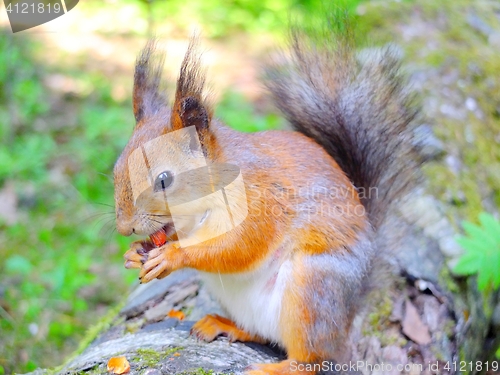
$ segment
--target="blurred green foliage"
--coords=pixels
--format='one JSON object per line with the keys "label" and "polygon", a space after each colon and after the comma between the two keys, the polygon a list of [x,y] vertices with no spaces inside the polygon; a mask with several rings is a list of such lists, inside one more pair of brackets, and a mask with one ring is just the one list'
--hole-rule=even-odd
{"label": "blurred green foliage", "polygon": [[[12,189],[18,200],[15,224],[0,221],[0,272],[2,276],[0,283],[0,326],[1,336],[0,366],[6,371],[28,371],[59,362],[78,341],[85,328],[97,315],[91,316],[87,311],[103,310],[107,306],[117,302],[117,297],[128,289],[125,278],[133,279],[133,275],[121,271],[121,253],[125,250],[127,241],[111,232],[113,222],[107,227],[94,223],[92,217],[96,215],[113,220],[113,208],[103,209],[98,203],[112,204],[113,187],[110,178],[114,160],[128,138],[123,129],[132,129],[133,122],[129,105],[111,100],[110,84],[103,78],[78,73],[93,88],[87,96],[77,100],[57,97],[43,83],[52,73],[32,56],[38,47],[28,39],[11,36],[9,31],[0,31],[0,58],[4,67],[0,76],[0,131],[2,142],[0,150],[0,190],[9,195],[7,187]],[[107,267],[111,267],[110,276],[105,276]]]}
{"label": "blurred green foliage", "polygon": [[454,272],[461,275],[478,275],[477,284],[479,290],[485,293],[488,293],[500,287],[500,256],[500,222],[494,218],[491,214],[484,212],[479,215],[479,225],[466,221],[462,224],[467,236],[458,237],[457,241],[466,252],[459,260],[454,269]]}
{"label": "blurred green foliage", "polygon": [[234,92],[228,91],[217,106],[216,111],[216,116],[222,119],[225,123],[234,128],[244,132],[253,132],[281,128],[284,124],[284,120],[274,113],[262,114],[257,113],[254,106],[248,102],[246,100],[242,94]]}
{"label": "blurred green foliage", "polygon": [[[229,0],[193,0],[188,2],[180,0],[165,1],[161,0],[124,0],[123,3],[132,7],[153,26],[160,25],[167,19],[175,18],[175,25],[184,35],[192,30],[192,25],[200,25],[203,29],[204,36],[212,38],[228,37],[241,32],[253,34],[260,33],[273,33],[281,37],[290,20],[297,18],[302,20],[311,19],[323,19],[325,7],[331,8],[333,3],[329,4],[323,0]],[[334,3],[335,7],[352,10],[364,0],[339,0]]]}
{"label": "blurred green foliage", "polygon": [[347,9],[353,13],[358,4],[367,0],[337,0],[333,3],[322,0],[202,0],[183,1],[179,0],[120,0],[118,8],[116,0],[99,1],[93,0],[85,2],[86,11],[94,14],[101,12],[112,12],[116,14],[117,8],[123,9],[126,14],[133,14],[135,19],[141,19],[145,21],[139,25],[124,28],[112,23],[105,24],[106,32],[128,34],[141,34],[147,32],[172,37],[189,35],[196,30],[202,33],[203,37],[214,39],[233,38],[239,34],[264,35],[282,39],[286,34],[285,30],[290,23],[311,24],[323,23],[325,14],[335,9]]}

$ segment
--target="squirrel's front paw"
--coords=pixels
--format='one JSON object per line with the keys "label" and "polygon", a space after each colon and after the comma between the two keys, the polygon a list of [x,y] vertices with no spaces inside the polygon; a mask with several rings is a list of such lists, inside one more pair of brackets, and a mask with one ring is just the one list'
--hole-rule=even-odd
{"label": "squirrel's front paw", "polygon": [[170,242],[160,247],[155,248],[144,255],[148,258],[143,262],[139,276],[141,283],[146,283],[156,278],[161,278],[165,277],[173,271],[183,266],[183,254],[176,242]]}
{"label": "squirrel's front paw", "polygon": [[125,268],[130,269],[141,268],[148,258],[147,251],[144,247],[144,243],[141,241],[136,241],[131,244],[131,248],[124,254],[125,262]]}

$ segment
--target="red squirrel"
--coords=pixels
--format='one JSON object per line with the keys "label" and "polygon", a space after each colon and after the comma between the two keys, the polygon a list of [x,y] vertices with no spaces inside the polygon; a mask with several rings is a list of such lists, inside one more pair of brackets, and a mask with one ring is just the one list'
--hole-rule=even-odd
{"label": "red squirrel", "polygon": [[[367,57],[357,54],[350,32],[333,33],[319,41],[296,32],[292,36],[291,53],[287,61],[267,67],[266,84],[275,103],[294,129],[245,133],[229,128],[213,116],[213,108],[204,91],[205,76],[195,42],[191,42],[181,66],[173,105],[169,107],[166,95],[159,89],[163,58],[156,50],[154,40],[148,43],[138,58],[134,76],[133,104],[136,126],[114,169],[117,228],[121,234],[150,236],[150,240],[134,242],[125,255],[125,267],[140,269],[140,281],[145,283],[185,267],[199,270],[206,284],[227,312],[228,316],[208,315],[193,325],[192,334],[208,342],[224,334],[231,340],[277,343],[285,349],[288,359],[280,363],[251,365],[246,371],[251,374],[293,374],[291,363],[314,364],[325,360],[342,361],[348,359],[348,340],[354,316],[361,307],[375,260],[384,252],[380,228],[394,204],[406,193],[419,168],[414,136],[416,111],[399,70],[399,62],[389,48]],[[213,224],[220,215],[199,200],[193,199],[202,184],[186,171],[203,171],[215,165],[236,165],[244,187],[244,203],[240,200],[238,208],[245,216],[228,231]],[[169,199],[188,197],[174,209]],[[207,194],[215,193],[214,182],[209,180]]]}

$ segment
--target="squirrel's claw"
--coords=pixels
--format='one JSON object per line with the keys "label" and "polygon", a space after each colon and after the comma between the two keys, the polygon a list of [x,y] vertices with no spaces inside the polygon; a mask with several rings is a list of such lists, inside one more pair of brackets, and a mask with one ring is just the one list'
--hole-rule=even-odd
{"label": "squirrel's claw", "polygon": [[126,260],[124,264],[126,269],[140,269],[142,267],[142,263],[140,262],[136,262],[128,260]]}
{"label": "squirrel's claw", "polygon": [[149,271],[142,268],[139,275],[139,280],[140,278],[141,283],[147,283],[158,277],[164,277],[168,274],[166,269],[167,265],[166,262],[162,261],[161,263]]}
{"label": "squirrel's claw", "polygon": [[250,341],[263,343],[265,340],[250,334],[238,328],[235,323],[228,319],[216,314],[212,315],[207,315],[192,326],[190,334],[197,337],[200,340],[210,342],[216,339],[218,335],[223,335],[227,336],[230,342],[240,341],[242,342],[246,342]]}
{"label": "squirrel's claw", "polygon": [[165,277],[172,271],[168,269],[169,263],[165,256],[165,251],[164,247],[159,247],[161,248],[156,248],[150,251],[147,256],[147,260],[142,266],[139,276],[141,283],[146,283],[156,278],[161,277]]}
{"label": "squirrel's claw", "polygon": [[169,242],[161,246],[150,250],[144,247],[144,242],[138,241],[131,244],[131,248],[124,254],[126,268],[131,269],[136,268],[141,270],[139,276],[141,283],[146,283],[156,278],[164,278],[174,270],[185,267],[184,260],[184,255],[178,243],[174,242]]}
{"label": "squirrel's claw", "polygon": [[142,247],[140,242],[134,242],[129,250],[124,254],[125,262],[125,268],[130,269],[141,268],[144,263],[147,259],[147,256],[144,251]]}
{"label": "squirrel's claw", "polygon": [[218,315],[207,315],[194,324],[190,332],[190,334],[194,336],[199,340],[210,342],[216,339],[216,337],[220,335],[226,331],[221,326],[220,322],[217,319]]}

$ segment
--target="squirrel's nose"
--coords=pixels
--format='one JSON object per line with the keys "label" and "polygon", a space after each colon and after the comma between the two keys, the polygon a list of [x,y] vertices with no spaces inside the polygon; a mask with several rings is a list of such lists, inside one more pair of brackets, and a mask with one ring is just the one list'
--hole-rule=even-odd
{"label": "squirrel's nose", "polygon": [[129,236],[133,233],[135,233],[135,229],[128,224],[117,220],[117,226],[116,224],[117,230],[120,234],[125,236]]}
{"label": "squirrel's nose", "polygon": [[125,214],[123,209],[119,207],[117,207],[116,212],[116,226],[117,230],[120,234],[125,236],[129,236],[133,233],[135,233],[135,230],[131,216]]}

